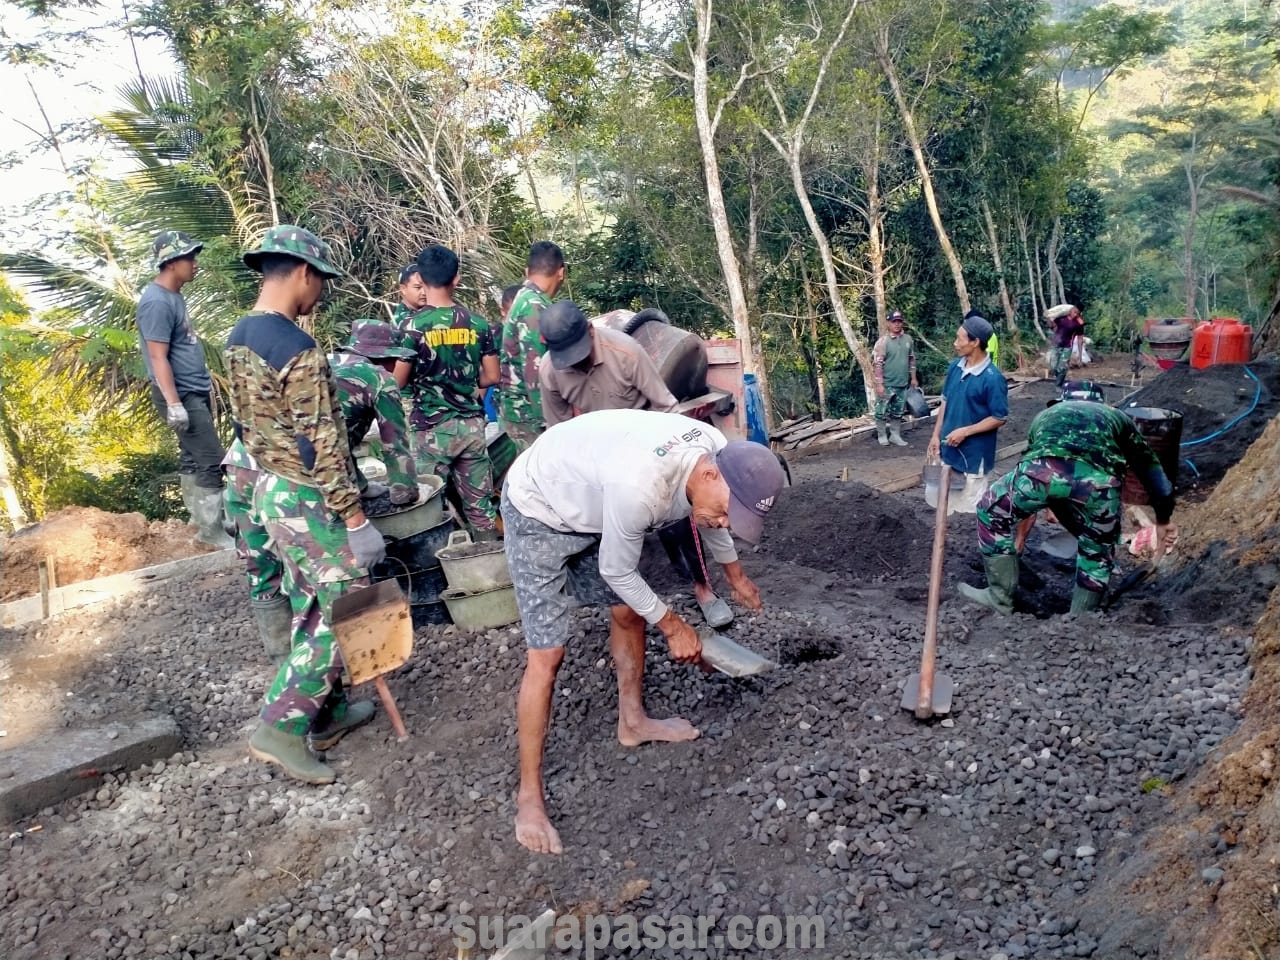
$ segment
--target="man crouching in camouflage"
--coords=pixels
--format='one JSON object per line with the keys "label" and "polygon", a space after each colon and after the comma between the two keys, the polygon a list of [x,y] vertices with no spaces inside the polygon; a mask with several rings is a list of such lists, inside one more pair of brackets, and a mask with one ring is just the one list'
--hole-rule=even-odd
{"label": "man crouching in camouflage", "polygon": [[321,785],[335,780],[333,771],[308,751],[307,736],[318,749],[326,749],[374,714],[372,702],[347,703],[341,685],[342,664],[331,627],[332,603],[341,595],[368,582],[367,569],[385,556],[384,540],[363,514],[350,460],[350,450],[329,364],[312,337],[295,325],[297,317],[316,309],[327,279],[342,275],[332,264],[329,247],[306,229],[279,225],[268,230],[260,246],[244,255],[244,263],[264,276],[254,310],[239,321],[227,339],[226,357],[235,434],[261,469],[254,491],[254,509],[284,567],[283,582],[293,610],[292,649],[265,698],[260,725],[250,739],[250,753],[259,760],[280,765],[291,777]]}
{"label": "man crouching in camouflage", "polygon": [[1013,471],[997,480],[979,502],[977,512],[979,541],[989,585],[983,590],[962,583],[958,588],[962,596],[1006,614],[1011,612],[1018,579],[1018,560],[1015,540],[1018,524],[1045,508],[1050,508],[1065,530],[1078,538],[1077,570],[1070,612],[1089,612],[1099,608],[1114,565],[1114,549],[1120,535],[1121,489],[1127,469],[1132,469],[1147,492],[1156,515],[1156,557],[1163,551],[1174,506],[1172,487],[1156,456],[1129,416],[1106,405],[1102,389],[1089,381],[1065,382],[1060,396],[1033,419],[1029,429],[1027,450]]}

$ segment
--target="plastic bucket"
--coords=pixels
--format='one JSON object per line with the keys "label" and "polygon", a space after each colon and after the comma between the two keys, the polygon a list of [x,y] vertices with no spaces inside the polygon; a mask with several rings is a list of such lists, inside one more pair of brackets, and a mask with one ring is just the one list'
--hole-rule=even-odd
{"label": "plastic bucket", "polygon": [[473,542],[466,531],[455,531],[449,535],[448,545],[438,551],[438,558],[450,587],[467,592],[483,591],[510,584],[511,578],[503,544],[499,541]]}
{"label": "plastic bucket", "polygon": [[[1127,407],[1120,410],[1133,420],[1139,432],[1155,452],[1171,484],[1176,488],[1180,456],[1180,444],[1183,426],[1182,414],[1176,411],[1159,408],[1143,407]],[[1121,493],[1122,501],[1131,504],[1148,504],[1149,500],[1146,491],[1137,475],[1131,471],[1126,471]]]}
{"label": "plastic bucket", "polygon": [[450,517],[430,528],[399,539],[393,539],[387,542],[387,556],[399,561],[411,569],[425,569],[439,566],[437,552],[448,543],[450,535],[456,531],[456,525]]}
{"label": "plastic bucket", "polygon": [[416,503],[393,513],[368,517],[374,526],[386,537],[402,539],[439,525],[443,517],[443,480],[433,475],[419,477],[420,500]]}
{"label": "plastic bucket", "polygon": [[482,630],[515,623],[520,619],[513,586],[505,585],[488,590],[473,592],[451,589],[445,591],[441,596],[454,623],[467,630]]}

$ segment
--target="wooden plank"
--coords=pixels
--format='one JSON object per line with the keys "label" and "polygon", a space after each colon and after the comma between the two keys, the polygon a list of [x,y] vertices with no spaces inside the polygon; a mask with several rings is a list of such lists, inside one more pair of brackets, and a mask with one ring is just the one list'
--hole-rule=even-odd
{"label": "wooden plank", "polygon": [[803,429],[789,437],[786,442],[790,444],[795,444],[807,438],[841,426],[845,422],[840,420],[825,420]]}
{"label": "wooden plank", "polygon": [[790,422],[770,435],[770,439],[774,441],[779,441],[787,438],[814,424],[814,418],[811,416]]}

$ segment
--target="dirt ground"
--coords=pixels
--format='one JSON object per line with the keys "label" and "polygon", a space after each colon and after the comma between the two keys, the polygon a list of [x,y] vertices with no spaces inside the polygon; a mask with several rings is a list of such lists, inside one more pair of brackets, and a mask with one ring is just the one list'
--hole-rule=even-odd
{"label": "dirt ground", "polygon": [[[761,546],[742,555],[768,606],[763,616],[740,615],[728,633],[780,663],[770,675],[736,681],[671,664],[659,636],[650,636],[645,696],[654,715],[687,715],[703,732],[694,743],[627,750],[616,743],[616,691],[601,612],[580,613],[557,688],[545,763],[550,809],[567,845],[562,858],[535,858],[513,843],[514,702],[523,660],[518,627],[469,634],[447,625],[419,629],[411,662],[390,679],[412,737],[396,744],[382,716],[328,753],[340,782],[306,789],[245,758],[243,744],[269,679],[238,575],[222,572],[0,635],[0,725],[20,714],[25,742],[75,724],[164,712],[176,716],[186,740],[181,754],[129,774],[107,774],[90,793],[42,813],[0,839],[0,955],[9,958],[423,958],[455,955],[450,933],[458,917],[569,912],[718,918],[802,915],[822,918],[823,948],[638,947],[625,956],[715,958],[732,955],[978,960],[1052,957],[1265,959],[1280,956],[1275,887],[1278,610],[1272,597],[1280,538],[1280,424],[1274,423],[1207,500],[1178,511],[1183,534],[1175,564],[1105,615],[1063,618],[1073,566],[1037,549],[1047,531],[1032,532],[1015,615],[1001,619],[956,598],[956,581],[981,582],[971,515],[950,518],[938,666],[957,686],[952,716],[922,724],[900,708],[902,684],[919,666],[933,516],[917,487],[889,495],[869,487],[885,466],[875,440],[793,463],[797,482],[778,503]],[[643,573],[677,609],[694,619],[692,599],[656,550],[646,551]],[[1046,385],[1031,384],[1001,445],[1020,439]]]}
{"label": "dirt ground", "polygon": [[39,593],[38,562],[53,557],[57,584],[64,585],[209,552],[213,549],[194,541],[195,528],[178,521],[149,521],[140,513],[114,514],[90,507],[67,507],[7,537],[0,537],[0,601],[15,599]]}

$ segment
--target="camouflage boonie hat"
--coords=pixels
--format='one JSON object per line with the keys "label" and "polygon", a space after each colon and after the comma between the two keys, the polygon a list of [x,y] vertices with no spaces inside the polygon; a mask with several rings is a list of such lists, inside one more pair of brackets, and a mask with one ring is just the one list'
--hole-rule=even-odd
{"label": "camouflage boonie hat", "polygon": [[341,349],[372,359],[379,359],[391,357],[402,359],[413,359],[416,355],[414,350],[407,346],[404,331],[384,322],[368,319],[353,321],[349,342]]}
{"label": "camouflage boonie hat", "polygon": [[332,265],[332,254],[329,245],[308,230],[295,225],[279,225],[269,229],[258,246],[242,255],[245,265],[260,273],[262,256],[269,254],[280,254],[290,256],[304,261],[325,277],[334,278],[342,276],[342,272]]}
{"label": "camouflage boonie hat", "polygon": [[187,234],[176,230],[168,230],[158,234],[152,243],[154,268],[159,270],[167,263],[176,259],[197,254],[202,250],[204,245]]}
{"label": "camouflage boonie hat", "polygon": [[1099,385],[1091,381],[1067,381],[1062,385],[1060,395],[1048,401],[1046,406],[1051,406],[1062,401],[1084,401],[1106,403],[1105,393]]}

